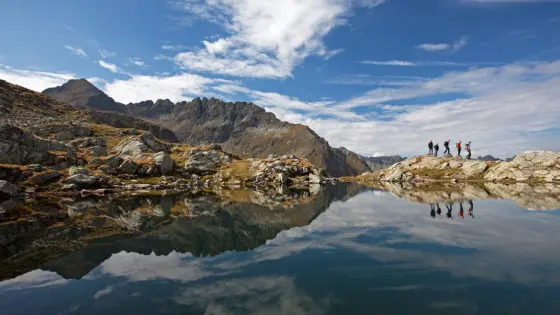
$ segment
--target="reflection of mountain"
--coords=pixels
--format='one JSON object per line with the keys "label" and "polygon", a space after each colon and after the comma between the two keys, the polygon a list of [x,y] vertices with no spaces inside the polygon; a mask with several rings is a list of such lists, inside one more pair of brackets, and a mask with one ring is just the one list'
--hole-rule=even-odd
{"label": "reflection of mountain", "polygon": [[[50,239],[46,249],[40,256],[34,251],[26,251],[24,255],[17,255],[17,261],[24,264],[25,268],[19,267],[16,275],[38,267],[45,269],[52,270],[67,278],[80,278],[115,253],[123,251],[149,254],[166,255],[173,251],[191,253],[196,256],[215,255],[225,251],[241,251],[255,248],[273,238],[281,231],[294,227],[307,225],[328,208],[331,202],[352,196],[361,190],[360,186],[337,185],[328,186],[312,198],[300,196],[287,207],[271,207],[265,204],[258,204],[247,201],[227,201],[215,195],[192,197],[171,196],[144,198],[126,198],[105,202],[81,201],[81,205],[72,204],[67,208],[77,220],[83,220],[91,213],[105,212],[108,219],[96,219],[97,224],[103,225],[95,231],[123,226],[130,231],[97,236],[91,231],[91,222],[86,230],[79,231],[82,235],[70,246],[67,239]],[[14,268],[16,260],[6,265]],[[8,270],[0,268],[2,274]]]}
{"label": "reflection of mountain", "polygon": [[388,191],[401,198],[416,202],[424,203],[454,201],[472,199],[509,199],[515,201],[519,206],[528,210],[551,210],[560,209],[560,185],[550,184],[539,184],[533,185],[525,183],[507,184],[492,183],[488,182],[482,183],[431,183],[421,184],[380,182],[376,184],[376,187]]}

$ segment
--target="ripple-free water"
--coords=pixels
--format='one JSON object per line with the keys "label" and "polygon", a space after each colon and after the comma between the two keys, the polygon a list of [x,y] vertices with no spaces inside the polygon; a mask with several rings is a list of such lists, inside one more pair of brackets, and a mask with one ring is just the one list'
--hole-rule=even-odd
{"label": "ripple-free water", "polygon": [[[314,204],[315,209],[300,208],[285,215],[282,209],[274,209],[258,218],[248,218],[247,213],[224,218],[218,223],[209,219],[191,224],[172,222],[147,236],[136,236],[132,239],[111,238],[42,264],[43,267],[0,282],[0,310],[4,314],[310,314],[560,314],[560,218],[555,211],[529,211],[508,200],[469,200],[428,204],[414,203],[382,191],[363,191],[344,201],[340,198]],[[209,244],[204,237],[210,238],[217,251],[210,252],[199,247]],[[238,205],[233,211],[244,211],[243,205]]]}

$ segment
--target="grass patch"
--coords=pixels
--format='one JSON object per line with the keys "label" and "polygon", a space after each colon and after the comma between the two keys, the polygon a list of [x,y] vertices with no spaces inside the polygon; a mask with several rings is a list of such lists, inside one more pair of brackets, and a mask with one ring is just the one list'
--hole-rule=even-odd
{"label": "grass patch", "polygon": [[453,176],[458,174],[461,173],[461,169],[455,168],[446,168],[444,169],[423,169],[411,170],[410,173],[416,176],[423,177],[431,179],[441,179]]}
{"label": "grass patch", "polygon": [[253,173],[250,169],[251,162],[247,160],[235,160],[235,161],[228,163],[223,164],[221,168],[222,177],[225,181],[236,178],[239,179],[248,179],[252,177]]}

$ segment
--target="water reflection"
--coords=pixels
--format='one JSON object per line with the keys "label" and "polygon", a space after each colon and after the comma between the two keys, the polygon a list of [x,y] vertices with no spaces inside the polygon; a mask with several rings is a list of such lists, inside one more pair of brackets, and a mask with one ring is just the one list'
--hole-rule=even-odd
{"label": "water reflection", "polygon": [[113,196],[108,198],[42,199],[26,202],[15,209],[0,216],[0,234],[4,236],[0,254],[0,279],[6,279],[36,268],[55,271],[66,278],[80,278],[115,253],[123,251],[150,254],[166,255],[174,251],[201,256],[216,255],[226,251],[243,251],[252,249],[275,237],[279,231],[308,224],[329,206],[334,201],[350,197],[365,188],[355,185],[331,185],[315,191],[289,190],[280,195],[270,195],[263,191],[243,190],[193,194],[188,192],[165,195],[156,194],[131,196]]}
{"label": "water reflection", "polygon": [[[227,201],[215,194],[177,199],[166,215],[159,217],[153,209],[162,204],[160,199],[134,201],[142,216],[152,212],[155,222],[115,226],[129,234],[126,238],[121,234],[93,240],[71,253],[65,253],[42,263],[41,270],[30,271],[0,283],[0,302],[9,314],[133,313],[146,314],[447,314],[559,314],[560,304],[556,298],[560,291],[560,216],[550,211],[530,212],[509,200],[469,198],[470,192],[461,192],[455,187],[442,198],[442,190],[402,189],[399,193],[409,198],[396,198],[394,192],[347,187],[319,193],[314,199],[301,195],[300,204],[273,206],[266,202],[256,205],[232,191]],[[125,205],[133,201],[122,202],[111,211],[100,209],[90,203],[78,220],[84,220],[97,211],[112,218],[127,217],[130,212]],[[154,218],[171,218],[169,224]],[[108,225],[114,221],[106,218]]]}
{"label": "water reflection", "polygon": [[[430,212],[430,216],[434,219],[436,219],[436,212],[439,218],[442,212],[439,202],[429,202]],[[447,210],[446,217],[449,219],[453,219],[453,206],[455,203],[451,201],[448,201],[445,206]],[[468,206],[467,211],[467,215],[474,219],[474,204],[473,200],[467,200],[466,202]],[[465,218],[465,211],[463,207],[463,201],[458,201],[459,207],[458,216],[463,219]]]}

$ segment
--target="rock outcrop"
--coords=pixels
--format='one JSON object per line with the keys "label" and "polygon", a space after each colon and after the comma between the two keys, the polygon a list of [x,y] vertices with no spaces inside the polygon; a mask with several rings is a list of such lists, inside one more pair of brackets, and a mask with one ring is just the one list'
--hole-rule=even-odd
{"label": "rock outcrop", "polygon": [[74,149],[58,141],[51,141],[39,138],[17,127],[9,125],[0,125],[0,164],[40,164],[65,168],[77,162],[76,153]]}
{"label": "rock outcrop", "polygon": [[518,154],[511,162],[491,162],[475,160],[465,160],[461,158],[449,157],[420,156],[411,158],[396,164],[384,170],[359,176],[354,180],[365,181],[410,182],[419,181],[440,180],[455,181],[459,180],[505,182],[543,182],[556,183],[560,182],[560,153],[545,151],[529,151]]}
{"label": "rock outcrop", "polygon": [[490,181],[508,181],[523,182],[527,181],[548,182],[560,182],[560,153],[548,151],[528,151],[517,155],[512,161],[499,163],[484,174],[484,179]]}

